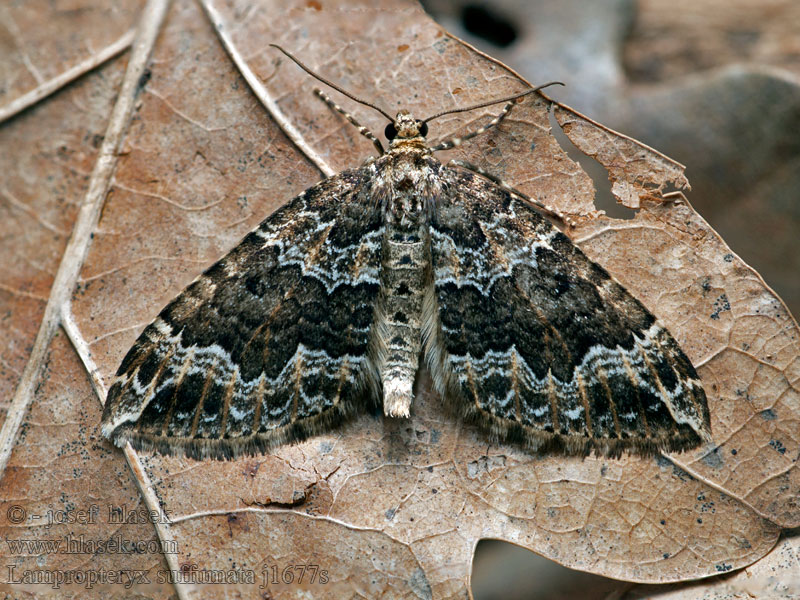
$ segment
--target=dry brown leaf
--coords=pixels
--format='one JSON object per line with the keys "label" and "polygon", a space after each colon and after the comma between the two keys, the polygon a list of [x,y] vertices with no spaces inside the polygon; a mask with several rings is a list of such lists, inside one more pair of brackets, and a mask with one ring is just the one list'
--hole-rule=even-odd
{"label": "dry brown leaf", "polygon": [[795,535],[781,540],[768,555],[747,568],[696,583],[664,585],[660,586],[647,585],[637,586],[625,596],[625,600],[647,600],[654,598],[661,600],[747,600],[758,599],[781,600],[794,600],[800,596],[800,572],[797,568],[800,552],[799,538]]}
{"label": "dry brown leaf", "polygon": [[[58,553],[39,566],[35,556],[14,556],[19,569],[183,569],[254,570],[257,584],[241,586],[245,596],[257,594],[263,565],[297,576],[296,566],[313,564],[326,571],[327,582],[270,585],[271,598],[293,597],[303,588],[320,597],[465,597],[474,545],[483,537],[509,540],[573,568],[640,582],[668,582],[703,577],[749,565],[772,550],[781,528],[800,524],[798,457],[798,327],[779,300],[685,202],[664,200],[662,193],[685,184],[680,166],[560,106],[554,115],[574,144],[606,165],[622,202],[640,209],[632,220],[618,221],[597,214],[592,203],[593,184],[550,135],[545,103],[532,100],[516,107],[506,125],[458,152],[540,199],[578,216],[580,225],[568,233],[664,321],[699,369],[709,396],[716,447],[661,458],[581,459],[532,455],[510,446],[490,444],[481,431],[451,420],[423,380],[410,422],[366,415],[337,430],[263,456],[216,463],[125,453],[143,502],[172,520],[130,528],[128,537],[176,542],[175,555],[87,557],[78,567]],[[93,502],[134,507],[138,504],[122,454],[98,437],[99,402],[89,394],[87,368],[107,384],[130,343],[165,303],[269,213],[320,178],[320,170],[290,142],[275,121],[283,117],[333,172],[357,164],[374,151],[371,144],[311,94],[317,84],[266,46],[278,42],[345,87],[391,109],[402,106],[426,114],[524,88],[513,74],[449,37],[413,4],[398,2],[336,6],[315,2],[290,4],[203,3],[215,29],[194,2],[174,3],[152,54],[149,79],[143,86],[66,323],[87,369],[59,335],[50,345],[48,364],[0,486],[2,517],[12,502],[41,511],[39,496],[52,488],[54,509],[84,508]],[[52,538],[67,530],[94,539],[110,534],[96,525],[65,527],[52,535],[27,522],[15,527],[2,523],[7,538]],[[492,109],[440,119],[430,137],[445,138],[483,124]],[[17,118],[1,132],[28,127],[36,140],[39,115],[57,115],[66,92]],[[117,79],[125,61],[119,59],[84,81],[102,91],[104,78]],[[31,286],[43,300],[51,277],[37,287],[21,275],[5,293],[14,300]],[[183,597],[222,595],[227,588],[178,584],[174,589]],[[59,214],[68,230],[74,213],[56,209],[52,198],[28,211],[34,215]],[[383,131],[380,117],[355,106],[352,111],[374,131]],[[26,318],[19,303],[8,302],[9,323]],[[9,328],[11,338],[28,344],[31,334]],[[242,78],[249,71],[266,110]],[[45,248],[57,254],[65,244],[61,238]],[[75,120],[53,126],[68,131]],[[84,148],[76,135],[68,147]],[[34,253],[33,233],[24,237]],[[32,220],[34,232],[47,228]]]}
{"label": "dry brown leaf", "polygon": [[[156,530],[149,521],[125,522],[127,515],[141,516],[148,508],[141,497],[134,478],[117,451],[99,441],[97,425],[101,410],[80,359],[62,332],[53,339],[41,382],[0,485],[0,530],[4,546],[0,550],[4,566],[0,589],[12,598],[24,597],[22,592],[30,592],[34,598],[57,597],[66,590],[92,595],[92,590],[112,589],[122,597],[126,590],[125,584],[110,586],[58,585],[73,573],[102,577],[104,573],[126,571],[132,582],[142,575],[156,582],[158,572],[168,570]],[[45,585],[28,585],[26,571],[36,574]]]}
{"label": "dry brown leaf", "polygon": [[3,58],[0,69],[0,122],[41,100],[127,48],[133,39],[133,28],[140,9],[140,2],[133,0],[108,0],[104,2],[72,2],[50,3],[38,0],[6,4],[0,5],[0,54]]}

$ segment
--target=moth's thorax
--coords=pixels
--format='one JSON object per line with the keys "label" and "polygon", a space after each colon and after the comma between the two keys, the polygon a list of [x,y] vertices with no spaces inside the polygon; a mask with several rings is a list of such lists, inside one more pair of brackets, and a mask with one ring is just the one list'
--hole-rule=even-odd
{"label": "moth's thorax", "polygon": [[436,198],[441,194],[441,163],[431,156],[427,147],[419,148],[404,146],[397,146],[380,158],[376,176],[372,187],[375,198],[380,201],[383,211],[386,225],[408,230],[413,229],[428,219]]}

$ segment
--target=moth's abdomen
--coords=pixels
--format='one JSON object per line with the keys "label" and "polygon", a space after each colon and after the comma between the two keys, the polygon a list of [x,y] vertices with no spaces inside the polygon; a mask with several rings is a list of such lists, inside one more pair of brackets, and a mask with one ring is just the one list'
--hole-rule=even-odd
{"label": "moth's abdomen", "polygon": [[382,346],[387,348],[380,375],[383,389],[384,414],[394,417],[408,417],[413,395],[413,384],[418,366],[421,344],[422,311],[425,285],[430,275],[430,244],[427,226],[421,225],[408,231],[401,228],[387,227],[383,245],[383,260],[381,282],[384,293],[383,309],[384,321],[377,331],[384,338]]}

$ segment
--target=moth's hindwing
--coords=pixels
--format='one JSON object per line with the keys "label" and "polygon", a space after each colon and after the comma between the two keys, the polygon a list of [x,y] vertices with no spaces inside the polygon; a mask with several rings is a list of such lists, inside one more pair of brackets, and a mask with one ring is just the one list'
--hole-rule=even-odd
{"label": "moth's hindwing", "polygon": [[693,366],[668,331],[637,300],[537,212],[495,184],[467,172],[448,168],[445,172],[451,193],[438,199],[431,229],[433,279],[428,306],[433,323],[428,326],[427,357],[437,388],[462,415],[468,416],[503,440],[520,441],[534,449],[586,454],[592,451],[616,456],[625,449],[644,454],[693,448],[710,435],[709,416],[705,395]]}
{"label": "moth's hindwing", "polygon": [[163,453],[185,453],[191,456],[222,458],[262,452],[282,442],[300,439],[329,427],[357,409],[366,398],[379,399],[379,386],[369,340],[378,296],[382,226],[380,211],[365,191],[367,176],[362,168],[344,172],[315,185],[276,212],[172,301],[143,332],[122,362],[107,399],[103,415],[103,431],[120,445],[129,440],[136,448],[154,448]]}

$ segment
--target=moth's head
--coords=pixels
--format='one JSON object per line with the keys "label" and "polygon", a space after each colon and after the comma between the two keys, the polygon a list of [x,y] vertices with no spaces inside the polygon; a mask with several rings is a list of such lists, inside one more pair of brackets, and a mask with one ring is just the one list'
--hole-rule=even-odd
{"label": "moth's head", "polygon": [[415,140],[423,141],[428,132],[428,128],[427,123],[415,118],[408,110],[403,110],[398,112],[394,122],[387,125],[384,132],[386,137],[390,142],[392,146],[407,141]]}

